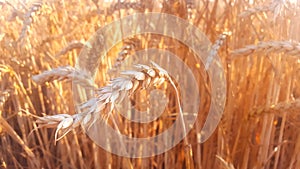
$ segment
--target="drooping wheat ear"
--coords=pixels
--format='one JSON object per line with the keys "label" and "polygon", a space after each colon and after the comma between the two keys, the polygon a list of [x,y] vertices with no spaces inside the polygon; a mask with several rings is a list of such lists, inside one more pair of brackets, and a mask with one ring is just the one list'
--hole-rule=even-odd
{"label": "drooping wheat ear", "polygon": [[136,48],[139,48],[139,41],[135,39],[130,39],[132,40],[126,40],[124,43],[123,47],[122,47],[120,52],[118,54],[117,59],[116,59],[114,64],[110,70],[108,71],[109,73],[114,72],[120,67],[123,61],[135,52]]}
{"label": "drooping wheat ear", "polygon": [[226,38],[228,35],[228,33],[227,33],[223,32],[225,33],[220,34],[218,39],[216,41],[212,46],[209,52],[209,54],[207,58],[207,60],[205,64],[205,68],[207,71],[209,67],[216,56],[218,52],[219,49],[222,45],[226,39]]}
{"label": "drooping wheat ear", "polygon": [[259,108],[257,108],[251,111],[249,115],[250,119],[252,117],[262,116],[264,114],[273,114],[281,116],[285,113],[294,114],[298,113],[300,108],[300,99],[298,99],[288,102],[282,102],[272,105],[268,107],[264,106]]}
{"label": "drooping wheat ear", "polygon": [[266,42],[260,42],[256,45],[249,45],[244,48],[234,50],[232,53],[234,55],[249,55],[255,52],[256,51],[276,52],[282,52],[291,55],[296,56],[300,56],[300,44],[299,42],[281,41],[268,41]]}
{"label": "drooping wheat ear", "polygon": [[[41,124],[44,127],[56,127],[55,140],[56,141],[60,140],[64,136],[70,131],[80,125],[85,129],[89,129],[96,121],[102,117],[107,120],[112,112],[115,104],[121,102],[127,94],[129,96],[139,90],[147,88],[153,86],[158,86],[165,82],[169,82],[175,89],[181,118],[183,118],[182,113],[179,97],[179,93],[174,83],[166,70],[163,69],[152,61],[152,66],[143,65],[139,64],[134,66],[138,69],[136,70],[132,70],[120,72],[122,76],[114,79],[106,86],[97,89],[95,97],[80,105],[79,108],[79,113],[74,115],[63,114],[51,116],[39,117],[37,123]],[[183,125],[184,132],[186,132],[185,126]],[[59,133],[61,133],[59,137],[58,136]]]}
{"label": "drooping wheat ear", "polygon": [[118,11],[122,9],[131,9],[136,10],[141,12],[144,11],[145,7],[143,4],[144,3],[138,2],[118,2],[116,3],[111,5],[109,9],[108,8],[108,13],[111,15],[112,14],[116,11]]}
{"label": "drooping wheat ear", "polygon": [[97,1],[99,0],[92,0],[94,4],[97,8],[98,9],[97,13],[99,14],[108,15],[112,15],[117,11],[124,10],[122,9],[131,10],[129,9],[135,10],[139,12],[141,12],[145,11],[145,7],[149,7],[146,5],[145,6],[143,2],[124,2],[110,3],[110,6],[108,8],[104,8],[100,6],[104,4],[101,4]]}
{"label": "drooping wheat ear", "polygon": [[242,18],[250,16],[257,13],[266,12],[271,11],[270,7],[272,6],[269,5],[266,5],[262,6],[258,6],[251,8],[248,9],[244,11],[240,14],[239,13],[239,17],[244,17]]}
{"label": "drooping wheat ear", "polygon": [[56,80],[72,80],[77,84],[90,88],[95,88],[95,85],[91,79],[91,77],[84,71],[79,71],[74,68],[75,67],[67,66],[62,66],[64,67],[60,67],[47,71],[46,71],[38,75],[34,75],[32,78],[36,83],[41,84],[46,82],[50,82]]}
{"label": "drooping wheat ear", "polygon": [[25,13],[24,19],[23,22],[23,26],[20,34],[19,37],[18,41],[20,41],[26,37],[26,34],[29,29],[30,26],[33,21],[33,17],[36,12],[39,11],[42,6],[42,3],[40,2],[37,2],[33,3],[29,10]]}
{"label": "drooping wheat ear", "polygon": [[257,6],[253,8],[250,8],[246,10],[239,15],[241,17],[247,17],[257,13],[266,12],[271,11],[274,15],[273,19],[275,20],[282,10],[283,7],[286,6],[287,6],[287,2],[282,0],[273,0],[269,5]]}
{"label": "drooping wheat ear", "polygon": [[56,58],[67,53],[68,52],[74,49],[80,49],[84,47],[85,43],[80,41],[75,40],[75,41],[70,42],[68,45],[55,55]]}

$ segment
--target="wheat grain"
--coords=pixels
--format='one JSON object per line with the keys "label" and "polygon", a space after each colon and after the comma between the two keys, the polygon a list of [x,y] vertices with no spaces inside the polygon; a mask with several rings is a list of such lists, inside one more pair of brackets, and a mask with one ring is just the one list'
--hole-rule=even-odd
{"label": "wheat grain", "polygon": [[269,52],[282,52],[286,54],[296,56],[300,56],[300,44],[299,42],[281,41],[268,41],[266,42],[260,42],[256,45],[249,45],[243,48],[234,50],[232,53],[234,55],[249,55],[255,52],[256,51],[264,51],[268,53]]}
{"label": "wheat grain", "polygon": [[[51,116],[39,117],[37,122],[43,126],[48,127],[56,127],[55,140],[56,141],[60,140],[64,136],[70,131],[80,125],[85,129],[87,129],[98,120],[101,116],[107,119],[110,115],[113,109],[115,104],[121,102],[125,95],[131,95],[138,90],[147,88],[151,86],[158,86],[167,81],[171,83],[174,86],[177,93],[177,99],[179,95],[175,85],[171,78],[168,74],[168,72],[153,62],[152,61],[152,66],[138,64],[134,66],[138,69],[134,70],[124,71],[120,73],[124,76],[113,79],[107,86],[105,86],[100,88],[96,90],[96,95],[95,97],[80,105],[79,107],[80,113],[73,115],[63,114]],[[106,109],[108,109],[108,113],[99,114],[102,111]],[[60,137],[58,137],[58,132],[62,133]],[[182,113],[180,104],[179,105],[181,114]],[[181,102],[178,99],[178,103]]]}

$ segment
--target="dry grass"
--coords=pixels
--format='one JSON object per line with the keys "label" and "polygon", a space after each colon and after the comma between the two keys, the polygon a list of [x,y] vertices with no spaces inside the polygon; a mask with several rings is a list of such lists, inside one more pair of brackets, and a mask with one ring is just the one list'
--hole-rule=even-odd
{"label": "dry grass", "polygon": [[[102,1],[45,1],[24,3],[18,0],[0,1],[0,45],[0,168],[114,168],[191,168],[202,169],[215,168],[246,169],[250,168],[295,169],[300,168],[300,120],[299,116],[300,76],[299,44],[300,40],[300,2],[290,1],[224,1],[198,1],[180,0],[158,1],[130,1],[106,3]],[[60,80],[71,79],[83,86],[88,85],[91,89],[119,83],[118,79],[107,82],[107,72],[111,70],[109,75],[115,76],[122,67],[122,62],[130,60],[137,50],[154,47],[168,50],[175,54],[189,66],[197,78],[201,99],[198,119],[185,140],[167,152],[153,157],[131,159],[114,155],[99,147],[80,130],[71,130],[82,124],[89,126],[94,121],[92,116],[80,114],[73,99],[72,86],[69,82]],[[108,51],[107,58],[100,66],[94,83],[86,80],[89,75],[78,72],[73,68],[84,44],[97,30],[106,24],[131,13],[149,11],[169,13],[187,19],[201,30],[215,44],[211,46],[210,58],[216,57],[217,52],[221,60],[226,73],[227,85],[227,101],[222,120],[213,135],[204,143],[199,144],[201,128],[210,106],[210,85],[205,67],[210,65],[211,59],[206,63],[201,63],[189,49],[178,41],[158,35],[140,35],[127,38]],[[131,123],[117,116],[119,130],[122,134],[140,137],[157,135],[172,125],[179,109],[175,90],[167,79],[160,87],[171,100],[162,116],[157,120],[146,125]],[[157,76],[160,71],[154,65],[131,71],[121,76],[127,83],[120,85],[131,94],[131,102],[143,100],[144,92],[131,92],[156,82],[147,70],[153,69]],[[102,87],[95,99],[79,106],[83,112],[96,112],[97,108],[108,116],[111,106],[106,104],[102,110],[104,100],[113,101],[121,96],[112,95],[110,88]],[[38,116],[38,122],[55,129],[40,128],[35,121]],[[224,42],[224,36],[217,37],[224,32],[230,33]],[[136,80],[145,76],[145,80]],[[109,95],[103,96],[108,91]]]}

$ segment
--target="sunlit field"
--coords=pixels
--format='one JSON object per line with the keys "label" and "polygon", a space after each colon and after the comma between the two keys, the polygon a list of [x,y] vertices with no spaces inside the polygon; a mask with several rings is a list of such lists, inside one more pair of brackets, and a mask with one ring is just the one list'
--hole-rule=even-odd
{"label": "sunlit field", "polygon": [[[0,168],[18,168],[39,169],[43,168],[74,169],[174,169],[300,169],[300,0],[254,0],[132,0],[56,0],[41,1],[13,0],[0,0],[0,156]],[[108,81],[119,76],[121,70],[126,70],[125,63],[139,63],[150,58],[146,55],[137,57],[136,52],[151,48],[163,49],[173,53],[189,67],[197,79],[200,101],[198,115],[195,123],[182,141],[171,149],[160,154],[145,158],[130,158],[117,155],[107,151],[96,144],[86,133],[96,117],[88,114],[79,114],[77,103],[89,100],[87,94],[74,93],[75,81],[94,90],[115,82]],[[224,92],[226,97],[225,105],[221,120],[207,141],[201,142],[201,131],[211,105],[219,101],[211,97],[212,85],[204,63],[196,59],[195,53],[187,46],[175,39],[161,35],[147,33],[124,38],[107,51],[106,59],[96,63],[80,62],[81,66],[97,70],[94,85],[86,81],[89,72],[79,72],[74,79],[75,68],[81,56],[90,54],[83,52],[90,47],[89,39],[100,29],[112,22],[135,13],[149,13],[152,12],[166,13],[182,18],[198,28],[210,40],[208,58],[220,58],[226,81]],[[149,68],[140,68],[138,75],[126,82],[127,86],[117,91],[118,95],[112,95],[100,110],[93,110],[94,114],[105,117],[109,125],[122,134],[133,137],[150,137],[160,134],[171,126],[175,119],[186,113],[180,111],[180,99],[177,94],[183,91],[177,83],[158,74],[164,72],[153,65]],[[129,101],[135,109],[148,110],[145,98],[150,98],[148,90],[155,88],[163,92],[168,99],[166,108],[159,118],[147,124],[141,124],[130,122],[110,109],[113,105],[113,98],[118,98],[120,93],[130,94]],[[154,99],[159,104],[163,102],[162,96],[156,93]],[[110,42],[117,35],[113,33],[105,41]],[[100,91],[96,97],[100,98],[107,92]],[[154,70],[156,74],[152,76],[149,70]],[[75,116],[80,118],[75,121]]]}

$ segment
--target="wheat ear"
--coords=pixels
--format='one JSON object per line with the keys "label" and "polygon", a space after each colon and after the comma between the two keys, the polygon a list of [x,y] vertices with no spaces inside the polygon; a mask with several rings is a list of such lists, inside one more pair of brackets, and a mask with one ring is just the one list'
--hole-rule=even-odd
{"label": "wheat ear", "polygon": [[209,67],[213,61],[217,54],[219,49],[222,45],[226,39],[226,38],[228,35],[227,33],[223,33],[221,34],[220,34],[218,38],[214,44],[212,46],[209,52],[206,63],[205,64],[205,68],[207,71]]}
{"label": "wheat ear", "polygon": [[95,84],[89,79],[91,79],[89,75],[84,71],[79,71],[74,68],[75,67],[67,66],[62,66],[64,67],[60,67],[47,71],[46,71],[38,75],[34,75],[32,78],[36,83],[41,84],[46,82],[50,82],[56,80],[72,80],[77,84],[79,84],[85,87],[94,88],[95,88]]}
{"label": "wheat ear", "polygon": [[263,107],[257,108],[253,110],[249,113],[249,117],[257,117],[261,116],[265,114],[274,114],[280,116],[281,116],[285,113],[289,112],[290,116],[292,114],[297,114],[297,113],[300,108],[300,99],[297,99],[292,101],[286,102],[282,102],[272,105],[268,107],[264,106]]}
{"label": "wheat ear", "polygon": [[124,43],[124,44],[121,49],[120,52],[119,52],[114,64],[110,70],[108,70],[108,73],[111,73],[117,71],[118,69],[121,65],[124,60],[130,56],[133,55],[136,49],[136,48],[140,48],[139,45],[139,41],[136,39],[129,39],[131,40],[126,40]]}
{"label": "wheat ear", "polygon": [[249,45],[243,48],[234,50],[232,53],[234,55],[249,55],[255,52],[256,51],[263,51],[265,50],[267,52],[283,52],[290,55],[296,56],[300,56],[300,44],[299,42],[281,41],[268,41],[266,42],[260,42],[256,45]]}
{"label": "wheat ear", "polygon": [[28,12],[26,12],[24,17],[23,26],[20,34],[19,37],[18,41],[20,41],[26,37],[26,34],[33,20],[33,17],[36,12],[39,11],[42,6],[42,3],[38,2],[34,3],[33,3]]}
{"label": "wheat ear", "polygon": [[[107,119],[110,115],[113,109],[115,104],[121,102],[124,98],[125,95],[131,95],[137,91],[141,89],[147,88],[151,86],[158,86],[165,82],[169,82],[174,88],[176,92],[177,99],[180,111],[180,119],[183,120],[182,109],[180,103],[179,97],[179,93],[174,83],[166,70],[165,70],[155,63],[153,61],[151,66],[139,64],[135,65],[137,70],[130,70],[121,72],[122,76],[111,80],[109,84],[96,90],[96,95],[95,97],[80,105],[79,108],[80,112],[74,115],[62,114],[50,116],[39,117],[36,122],[45,127],[56,127],[55,137],[55,141],[58,141],[70,131],[80,125],[85,129],[90,128],[101,116]],[[99,113],[105,110],[109,111],[106,113]],[[186,135],[186,130],[183,124],[183,129]],[[59,132],[61,132],[61,136],[57,137]]]}
{"label": "wheat ear", "polygon": [[145,10],[145,6],[140,2],[118,2],[114,4],[113,4],[109,7],[108,12],[110,14],[112,14],[116,11],[118,11],[122,9],[131,9],[139,11],[143,11]]}
{"label": "wheat ear", "polygon": [[247,17],[257,13],[266,12],[270,11],[271,12],[274,14],[273,20],[275,20],[282,10],[282,9],[284,5],[287,9],[287,3],[283,1],[279,0],[273,0],[269,5],[259,6],[253,7],[255,8],[250,8],[246,10],[239,15],[241,17]]}
{"label": "wheat ear", "polygon": [[80,41],[75,40],[71,42],[69,44],[54,56],[56,57],[56,58],[67,53],[67,52],[72,50],[75,49],[80,49],[84,47],[85,43]]}

